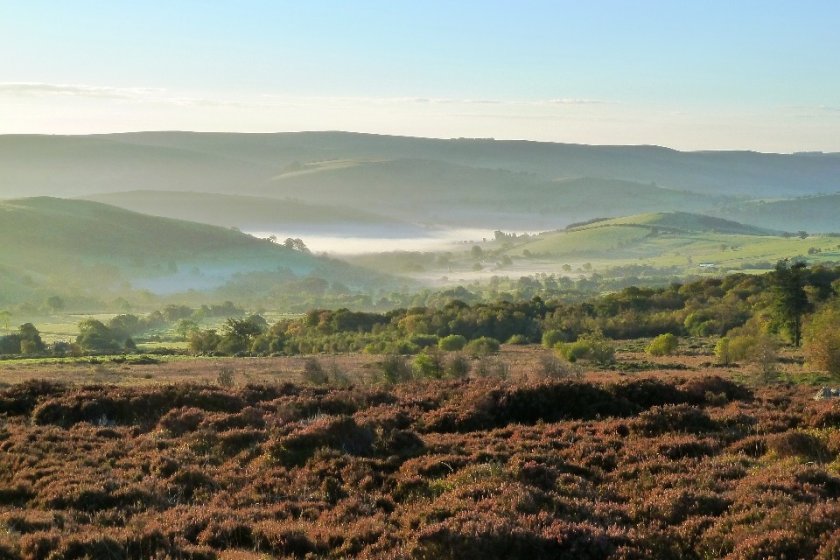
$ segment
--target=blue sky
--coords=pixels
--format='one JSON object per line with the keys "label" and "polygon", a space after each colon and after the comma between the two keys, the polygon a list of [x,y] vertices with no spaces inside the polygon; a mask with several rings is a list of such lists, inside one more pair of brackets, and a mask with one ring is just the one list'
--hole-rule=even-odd
{"label": "blue sky", "polygon": [[654,143],[688,149],[737,148],[776,151],[817,150],[840,151],[840,32],[840,1],[604,1],[600,2],[532,1],[377,1],[73,0],[0,0],[0,132],[78,133],[156,128],[259,131],[339,128],[432,136],[487,136],[595,143]]}

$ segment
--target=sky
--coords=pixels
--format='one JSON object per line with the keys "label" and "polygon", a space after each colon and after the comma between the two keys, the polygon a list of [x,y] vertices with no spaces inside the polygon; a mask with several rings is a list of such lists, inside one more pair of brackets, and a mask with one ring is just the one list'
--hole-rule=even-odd
{"label": "sky", "polygon": [[742,149],[777,152],[840,151],[840,2],[833,0],[624,1],[322,0],[0,0],[0,133],[84,134],[141,130],[256,131],[340,130],[433,137],[487,137],[598,144],[656,144],[685,150]]}

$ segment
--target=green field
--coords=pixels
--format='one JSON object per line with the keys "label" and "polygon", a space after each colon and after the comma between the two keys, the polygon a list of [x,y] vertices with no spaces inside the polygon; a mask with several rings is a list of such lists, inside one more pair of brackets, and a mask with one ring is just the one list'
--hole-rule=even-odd
{"label": "green field", "polygon": [[[445,276],[450,283],[479,280],[494,276],[517,277],[535,273],[580,274],[594,271],[609,276],[612,268],[636,265],[666,270],[668,276],[727,272],[728,270],[763,271],[773,267],[778,260],[796,258],[812,263],[831,263],[840,261],[840,236],[826,235],[792,236],[765,229],[701,215],[675,212],[671,213],[651,213],[599,221],[570,229],[464,245],[447,253],[396,253],[356,257],[352,262],[416,278],[439,279]],[[476,255],[474,246],[480,247],[480,255]]]}
{"label": "green field", "polygon": [[781,259],[801,257],[813,263],[840,261],[840,237],[824,235],[812,235],[804,238],[780,235],[771,231],[699,215],[679,213],[655,213],[603,221],[565,231],[546,233],[504,249],[504,255],[517,256],[529,253],[541,260],[564,262],[585,260],[594,264],[609,265],[643,264],[655,267],[678,267],[687,271],[715,268],[720,269],[765,268]]}

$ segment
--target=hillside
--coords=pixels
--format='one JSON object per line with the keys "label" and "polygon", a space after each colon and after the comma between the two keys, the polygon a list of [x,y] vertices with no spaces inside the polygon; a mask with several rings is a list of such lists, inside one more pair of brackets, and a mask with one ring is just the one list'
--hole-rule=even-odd
{"label": "hillside", "polygon": [[[840,186],[840,154],[765,154],[750,152],[683,152],[651,146],[593,146],[537,142],[470,139],[432,139],[335,132],[255,134],[164,132],[144,132],[87,136],[0,136],[0,198],[40,195],[68,197],[140,190],[204,192],[298,199],[310,204],[344,205],[406,221],[534,230],[564,227],[567,223],[602,215],[597,207],[616,208],[610,215],[669,210],[708,213],[723,202],[721,197],[786,198],[836,191]],[[808,229],[804,218],[783,229]],[[644,186],[662,189],[639,192]]]}
{"label": "hillside", "polygon": [[327,284],[340,281],[345,286],[356,287],[377,281],[377,275],[354,269],[342,263],[294,250],[229,229],[131,212],[96,202],[39,197],[0,202],[0,275],[9,280],[0,297],[9,302],[20,303],[21,299],[51,293],[94,295],[115,294],[144,290],[159,294],[193,291],[213,291],[247,281],[251,274],[266,274],[259,289],[268,289],[281,281],[311,276],[323,279]]}
{"label": "hillside", "polygon": [[688,247],[703,242],[710,242],[716,245],[727,244],[737,238],[740,245],[745,239],[758,238],[770,235],[770,231],[726,220],[701,215],[678,212],[664,213],[650,213],[598,221],[566,230],[543,233],[510,251],[516,253],[526,250],[533,254],[560,256],[579,256],[585,258],[603,258],[616,259],[655,255],[664,250],[663,244],[674,244]]}
{"label": "hillside", "polygon": [[234,192],[250,184],[257,184],[275,171],[275,166],[184,148],[125,143],[111,136],[66,136],[0,135],[0,198],[9,198],[40,195],[66,197],[116,191],[124,191],[154,188],[164,190],[196,190],[206,192]]}
{"label": "hillside", "polygon": [[247,231],[280,231],[299,234],[314,231],[325,233],[353,231],[358,234],[381,231],[397,232],[403,235],[417,234],[423,231],[419,227],[385,216],[346,206],[306,203],[293,199],[281,199],[241,195],[172,191],[148,191],[144,190],[101,194],[86,196],[85,200],[91,200],[150,215],[186,220],[226,227],[235,227]]}
{"label": "hillside", "polygon": [[333,161],[310,164],[274,177],[262,191],[267,196],[298,197],[313,203],[337,202],[348,206],[357,205],[362,198],[366,206],[382,214],[397,216],[405,220],[415,220],[447,225],[468,225],[487,228],[538,229],[561,227],[578,220],[602,216],[617,216],[654,210],[705,211],[729,199],[663,188],[650,184],[587,177],[561,180],[545,180],[534,174],[497,169],[478,168],[432,160],[401,159],[381,161]]}
{"label": "hillside", "polygon": [[360,206],[404,220],[415,220],[438,225],[466,224],[474,226],[499,227],[503,224],[519,224],[523,221],[517,214],[538,214],[536,200],[542,200],[544,204],[551,204],[547,183],[530,174],[512,172],[505,170],[476,168],[434,160],[398,159],[377,161],[331,161],[306,165],[303,169],[281,174],[271,179],[259,192],[265,196],[282,197],[296,197],[315,204],[333,203],[348,206]]}
{"label": "hillside", "polygon": [[421,159],[442,161],[466,166],[534,173],[544,178],[603,177],[647,183],[653,182],[666,187],[712,194],[758,196],[790,196],[819,192],[832,192],[839,187],[840,154],[769,154],[739,151],[711,151],[685,152],[654,146],[598,146],[526,141],[509,141],[486,139],[435,139],[338,132],[314,132],[242,135],[218,133],[213,134],[149,132],[106,136],[117,141],[139,145],[184,149],[257,162],[300,162],[342,159]]}
{"label": "hillside", "polygon": [[627,181],[587,178],[546,181],[532,174],[476,168],[436,161],[407,159],[379,161],[336,160],[289,166],[258,189],[261,196],[154,190],[102,193],[82,197],[145,213],[253,231],[279,231],[322,234],[337,233],[356,235],[377,234],[390,237],[424,236],[430,233],[414,224],[443,227],[473,226],[489,229],[554,229],[579,220],[659,210],[707,211],[733,200]]}
{"label": "hillside", "polygon": [[835,194],[819,195],[784,200],[758,201],[749,201],[734,205],[728,205],[715,212],[722,217],[745,222],[768,228],[783,229],[788,231],[829,232],[835,233],[840,231],[840,192]]}
{"label": "hillside", "polygon": [[635,227],[650,230],[656,230],[678,233],[708,233],[763,236],[778,233],[769,230],[728,220],[703,215],[681,212],[655,212],[600,221],[570,229],[573,231],[588,230],[618,226]]}
{"label": "hillside", "polygon": [[840,259],[840,245],[835,237],[811,237],[803,239],[781,235],[775,231],[708,216],[678,212],[665,213],[651,213],[599,221],[561,231],[547,232],[504,248],[504,252],[511,256],[530,255],[548,262],[569,262],[598,261],[601,266],[631,264],[642,264],[661,267],[676,267],[688,271],[696,270],[700,262],[733,268],[766,267],[782,258],[805,257],[815,261]]}
{"label": "hillside", "polygon": [[561,207],[559,211],[569,223],[599,217],[621,216],[649,212],[683,211],[688,212],[704,212],[731,199],[720,196],[710,196],[659,187],[652,183],[644,183],[613,179],[600,179],[592,177],[558,180],[554,182],[555,187],[554,194]]}

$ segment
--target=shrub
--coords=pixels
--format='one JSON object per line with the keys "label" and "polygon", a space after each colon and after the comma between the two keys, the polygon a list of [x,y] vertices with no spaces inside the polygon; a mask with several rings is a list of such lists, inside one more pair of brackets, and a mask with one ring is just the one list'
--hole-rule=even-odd
{"label": "shrub", "polygon": [[444,365],[444,371],[447,377],[455,379],[462,379],[468,376],[470,369],[470,362],[468,358],[462,354],[454,354],[447,358]]}
{"label": "shrub", "polygon": [[435,346],[439,343],[439,337],[435,335],[425,334],[414,334],[409,337],[408,341],[419,348],[423,349]]}
{"label": "shrub", "polygon": [[209,329],[211,330],[197,330],[192,332],[189,337],[189,347],[192,352],[196,354],[205,354],[215,352],[221,340],[221,338],[215,330]]}
{"label": "shrub", "polygon": [[579,360],[584,360],[593,362],[604,365],[614,362],[615,351],[611,342],[599,333],[594,333],[580,336],[576,342],[560,345],[559,349],[562,355],[571,362],[575,362]]}
{"label": "shrub", "polygon": [[840,375],[840,308],[830,307],[815,313],[806,326],[803,338],[803,349],[809,366],[826,371],[833,375]]}
{"label": "shrub", "polygon": [[803,537],[789,530],[776,529],[771,531],[749,537],[738,542],[733,551],[727,558],[734,560],[759,560],[772,559],[801,558],[809,556],[803,554]]}
{"label": "shrub", "polygon": [[551,379],[559,379],[579,375],[579,373],[569,361],[561,358],[551,353],[547,353],[540,356],[539,363],[540,363],[539,370],[540,377]]}
{"label": "shrub", "polygon": [[342,417],[327,416],[319,418],[270,444],[269,453],[272,458],[287,466],[300,465],[310,458],[319,449],[325,447],[338,450],[353,455],[366,455],[373,449],[374,433],[368,428],[358,426],[352,417]]}
{"label": "shrub", "polygon": [[516,345],[525,345],[529,342],[527,337],[521,334],[514,334],[507,340],[507,344]]}
{"label": "shrub", "polygon": [[442,338],[438,342],[439,349],[448,352],[455,351],[459,351],[463,349],[467,342],[466,338],[463,335],[453,334]]}
{"label": "shrub", "polygon": [[715,345],[714,352],[719,364],[725,365],[729,365],[734,361],[730,347],[730,339],[727,337],[721,337]]}
{"label": "shrub", "polygon": [[158,425],[175,436],[179,436],[185,433],[197,430],[202,421],[205,417],[205,412],[194,407],[183,407],[171,410],[162,416]]}
{"label": "shrub", "polygon": [[647,354],[654,356],[661,356],[672,355],[676,350],[678,346],[678,339],[673,333],[666,333],[658,336],[652,340],[645,350]]}
{"label": "shrub", "polygon": [[778,361],[776,340],[754,328],[749,329],[745,327],[732,330],[723,338],[718,341],[715,352],[719,362],[723,364],[728,364],[739,361],[748,361],[757,367],[762,381],[768,382],[775,379],[776,367]]}
{"label": "shrub", "polygon": [[473,356],[480,357],[491,355],[499,351],[500,347],[499,341],[493,338],[487,337],[481,337],[471,341],[466,345],[465,350],[467,353]]}
{"label": "shrub", "polygon": [[562,332],[558,330],[548,330],[543,333],[542,337],[541,342],[544,347],[549,349],[554,348],[557,344],[565,341],[565,338]]}
{"label": "shrub", "polygon": [[665,434],[670,432],[697,433],[715,430],[716,425],[706,413],[698,408],[682,404],[675,405],[655,406],[639,414],[631,424],[631,430],[635,431],[650,437]]}
{"label": "shrub", "polygon": [[443,364],[439,355],[435,353],[429,353],[425,352],[416,356],[412,363],[412,371],[415,378],[431,378],[438,379],[442,377],[444,372]]}
{"label": "shrub", "polygon": [[112,330],[99,321],[91,318],[81,321],[78,326],[80,333],[76,338],[76,342],[85,352],[98,353],[115,352],[121,350],[123,346]]}
{"label": "shrub", "polygon": [[309,358],[305,360],[302,375],[303,380],[314,385],[326,385],[329,381],[329,376],[320,363],[316,358]]}
{"label": "shrub", "polygon": [[[421,350],[420,347],[407,340],[399,340],[387,345],[387,352],[396,355],[410,355],[417,354]],[[374,353],[380,353],[379,351]]]}
{"label": "shrub", "polygon": [[493,358],[489,356],[484,356],[480,358],[476,367],[476,372],[479,377],[492,377],[502,379],[506,379],[509,377],[510,371],[509,365],[501,360]]}
{"label": "shrub", "polygon": [[776,434],[768,438],[766,447],[780,457],[797,457],[808,460],[822,461],[828,459],[830,455],[825,446],[819,439],[808,433],[800,431],[790,431],[779,434]]}
{"label": "shrub", "polygon": [[220,369],[217,375],[217,384],[221,387],[226,388],[230,388],[234,386],[234,373],[233,368],[225,366]]}
{"label": "shrub", "polygon": [[410,367],[405,359],[398,355],[394,354],[390,354],[384,358],[380,365],[380,369],[382,381],[389,385],[409,380],[412,372]]}
{"label": "shrub", "polygon": [[730,361],[743,361],[748,359],[752,354],[759,338],[757,335],[737,335],[735,336],[728,336],[728,350]]}
{"label": "shrub", "polygon": [[12,334],[0,337],[0,354],[19,354],[21,351],[21,337],[17,334]]}

